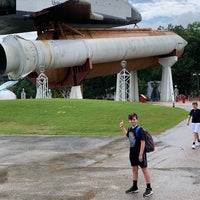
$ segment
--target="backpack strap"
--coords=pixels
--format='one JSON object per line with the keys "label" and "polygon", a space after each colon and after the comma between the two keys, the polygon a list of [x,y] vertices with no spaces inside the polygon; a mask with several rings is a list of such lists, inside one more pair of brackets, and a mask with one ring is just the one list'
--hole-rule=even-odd
{"label": "backpack strap", "polygon": [[138,125],[136,128],[136,129],[135,133],[137,138],[140,138],[138,137],[139,129],[142,127]]}

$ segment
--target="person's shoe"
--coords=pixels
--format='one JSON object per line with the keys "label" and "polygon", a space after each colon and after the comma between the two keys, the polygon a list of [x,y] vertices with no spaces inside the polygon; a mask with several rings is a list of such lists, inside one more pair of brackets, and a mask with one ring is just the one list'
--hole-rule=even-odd
{"label": "person's shoe", "polygon": [[148,197],[152,195],[153,193],[152,188],[146,188],[146,190],[143,194],[144,197]]}
{"label": "person's shoe", "polygon": [[132,187],[125,191],[125,193],[129,194],[132,193],[138,193],[139,191],[138,187],[132,186]]}
{"label": "person's shoe", "polygon": [[200,147],[200,142],[196,142],[196,147]]}
{"label": "person's shoe", "polygon": [[195,149],[196,147],[194,143],[192,146],[192,149]]}

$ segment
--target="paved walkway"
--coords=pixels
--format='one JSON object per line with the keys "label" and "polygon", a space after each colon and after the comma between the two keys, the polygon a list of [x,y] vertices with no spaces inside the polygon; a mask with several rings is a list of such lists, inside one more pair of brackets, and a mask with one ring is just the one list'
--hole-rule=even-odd
{"label": "paved walkway", "polygon": [[[139,186],[141,193],[125,195],[125,190],[131,186],[132,182],[130,165],[128,159],[128,142],[126,138],[122,137],[76,137],[54,136],[0,136],[0,200],[107,200],[135,200],[143,199],[142,194],[145,188],[144,178],[140,170],[139,175]],[[152,178],[152,183],[154,194],[148,199],[157,200],[183,200],[187,199],[194,200],[199,200],[200,196],[200,148],[192,150],[191,146],[192,136],[190,127],[186,127],[186,119],[175,127],[156,137],[156,152],[148,154],[149,166]],[[191,104],[177,105],[190,111]]]}

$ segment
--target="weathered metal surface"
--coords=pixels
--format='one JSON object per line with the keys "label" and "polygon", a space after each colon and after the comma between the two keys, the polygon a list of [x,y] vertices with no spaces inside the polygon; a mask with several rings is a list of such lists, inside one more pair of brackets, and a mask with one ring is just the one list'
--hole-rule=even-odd
{"label": "weathered metal surface", "polygon": [[[108,0],[94,1],[70,0],[63,3],[53,6],[32,14],[31,17],[35,22],[35,25],[40,28],[49,25],[51,21],[59,21],[70,24],[76,24],[73,26],[79,26],[84,23],[84,27],[89,26],[98,27],[100,23],[104,27],[116,26],[132,24],[136,24],[141,21],[141,14],[127,1],[122,1],[118,2],[112,0],[106,1]],[[119,13],[119,10],[121,5],[121,9]]]}
{"label": "weathered metal surface", "polygon": [[[33,20],[30,19],[30,15],[33,14],[32,18],[35,20],[35,26],[40,29],[46,29],[50,25],[52,21],[55,22],[61,21],[74,26],[85,27],[114,27],[129,24],[135,24],[141,21],[141,14],[133,7],[131,3],[125,0],[117,1],[119,0],[89,0],[85,1],[79,0],[54,0],[56,1],[48,0],[33,0],[17,0],[17,4],[15,0],[0,0],[0,14],[7,14],[0,17],[0,34],[4,34],[17,33],[36,30],[33,24]],[[16,12],[16,14],[11,14]]]}

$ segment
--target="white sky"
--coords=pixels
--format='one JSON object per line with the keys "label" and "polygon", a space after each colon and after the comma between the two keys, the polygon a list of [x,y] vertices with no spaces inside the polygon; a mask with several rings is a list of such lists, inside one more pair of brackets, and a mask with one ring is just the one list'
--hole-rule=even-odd
{"label": "white sky", "polygon": [[129,0],[133,5],[142,15],[142,22],[138,25],[141,26],[146,26],[156,28],[160,25],[166,27],[167,27],[168,24],[172,23],[172,25],[178,25],[187,26],[188,23],[192,23],[196,21],[200,21],[200,0]]}

